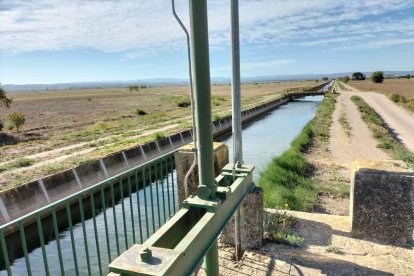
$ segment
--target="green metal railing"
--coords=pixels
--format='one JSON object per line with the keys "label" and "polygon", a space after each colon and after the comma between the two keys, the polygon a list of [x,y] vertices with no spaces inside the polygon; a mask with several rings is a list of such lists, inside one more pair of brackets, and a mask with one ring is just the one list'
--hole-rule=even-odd
{"label": "green metal railing", "polygon": [[170,153],[165,155],[94,185],[4,225],[0,226],[0,274],[17,275],[102,275],[107,273],[108,264],[126,250],[136,243],[142,243],[163,225],[178,209],[174,154]]}

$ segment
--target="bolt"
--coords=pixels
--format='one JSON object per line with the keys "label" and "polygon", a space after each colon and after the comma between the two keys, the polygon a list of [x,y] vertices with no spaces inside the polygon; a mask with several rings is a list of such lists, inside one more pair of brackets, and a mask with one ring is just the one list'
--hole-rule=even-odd
{"label": "bolt", "polygon": [[150,261],[152,258],[152,251],[147,247],[143,248],[140,252],[140,255],[141,261],[146,262]]}

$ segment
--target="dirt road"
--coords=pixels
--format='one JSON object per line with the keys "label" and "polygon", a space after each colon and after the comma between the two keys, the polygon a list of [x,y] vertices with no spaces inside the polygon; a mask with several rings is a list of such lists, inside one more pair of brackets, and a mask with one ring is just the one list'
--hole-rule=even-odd
{"label": "dirt road", "polygon": [[[376,147],[377,141],[372,137],[371,132],[365,123],[361,118],[360,112],[350,98],[354,93],[341,90],[340,94],[337,98],[336,108],[333,114],[333,123],[330,132],[330,143],[329,148],[333,158],[337,164],[344,166],[348,170],[350,169],[352,161],[359,159],[376,160],[380,160],[389,159],[385,152]],[[340,117],[348,122],[349,127],[345,127],[340,122]]]}
{"label": "dirt road", "polygon": [[405,145],[410,151],[414,152],[414,114],[410,113],[399,106],[395,104],[384,95],[379,93],[371,92],[362,92],[348,85],[345,86],[351,91],[346,91],[346,94],[358,95],[364,99],[367,103],[369,105],[382,117],[389,127],[394,133],[397,139],[399,139],[401,143]]}

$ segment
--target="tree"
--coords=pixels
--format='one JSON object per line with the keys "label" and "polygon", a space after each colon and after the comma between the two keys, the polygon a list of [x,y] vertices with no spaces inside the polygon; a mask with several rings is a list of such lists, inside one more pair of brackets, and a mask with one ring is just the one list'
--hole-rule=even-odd
{"label": "tree", "polygon": [[25,115],[23,113],[17,112],[13,112],[8,115],[8,117],[12,124],[16,127],[16,128],[18,132],[20,128],[25,122]]}
{"label": "tree", "polygon": [[7,108],[9,108],[11,104],[13,101],[13,99],[12,98],[8,98],[7,95],[6,91],[0,86],[0,103]]}
{"label": "tree", "polygon": [[354,72],[352,75],[352,80],[365,80],[366,78],[366,77],[363,73],[359,72]]}
{"label": "tree", "polygon": [[[1,82],[0,84],[0,105],[2,105],[6,107],[7,108],[9,108],[13,100],[12,99],[7,97],[6,91],[1,86]],[[3,129],[4,127],[4,122],[0,117],[0,133]]]}
{"label": "tree", "polygon": [[382,83],[384,79],[384,75],[382,71],[376,71],[371,74],[371,78],[372,82],[377,83]]}
{"label": "tree", "polygon": [[323,81],[327,81],[328,79],[328,77],[323,77],[322,79]]}

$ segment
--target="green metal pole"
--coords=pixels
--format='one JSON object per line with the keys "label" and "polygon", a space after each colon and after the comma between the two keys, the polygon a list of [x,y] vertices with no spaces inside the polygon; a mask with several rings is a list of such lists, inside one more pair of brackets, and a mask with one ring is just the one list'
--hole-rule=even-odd
{"label": "green metal pole", "polygon": [[211,96],[210,83],[209,52],[208,31],[207,8],[206,0],[190,0],[191,43],[192,63],[192,68],[194,80],[195,101],[196,115],[196,123],[199,175],[199,186],[197,189],[197,195],[201,198],[206,199],[215,198],[216,186],[214,179],[213,138],[212,131]]}
{"label": "green metal pole", "polygon": [[218,253],[218,248],[217,241],[216,239],[214,242],[207,253],[205,257],[204,267],[207,275],[209,276],[213,276],[219,275]]}
{"label": "green metal pole", "polygon": [[[208,29],[207,6],[207,0],[190,0],[189,6],[190,10],[191,38],[192,68],[194,80],[195,103],[196,113],[196,127],[198,156],[199,176],[199,185],[196,192],[199,197],[203,199],[210,199],[215,198],[215,194],[217,187],[215,183],[214,170],[212,125],[211,102],[209,55]],[[208,276],[218,275],[219,270],[218,261],[218,252],[217,241],[215,241],[205,256],[205,269]]]}

